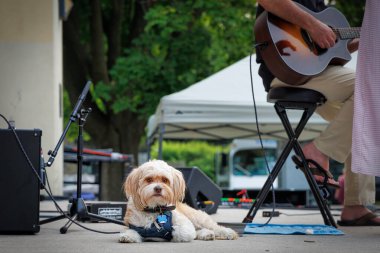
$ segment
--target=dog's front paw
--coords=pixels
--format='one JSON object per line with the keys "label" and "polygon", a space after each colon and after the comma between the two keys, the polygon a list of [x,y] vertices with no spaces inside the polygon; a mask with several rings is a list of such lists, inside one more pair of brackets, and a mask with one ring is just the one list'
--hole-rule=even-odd
{"label": "dog's front paw", "polygon": [[221,226],[214,230],[215,235],[215,239],[220,240],[236,240],[238,238],[238,234],[233,230],[229,228],[223,227],[222,228]]}
{"label": "dog's front paw", "polygon": [[128,229],[123,232],[120,232],[119,238],[119,242],[122,243],[137,243],[142,242],[142,238],[141,237],[135,230]]}
{"label": "dog's front paw", "polygon": [[196,231],[197,236],[196,234],[196,240],[204,240],[206,241],[215,240],[215,233],[212,231],[208,229],[204,228],[202,229]]}

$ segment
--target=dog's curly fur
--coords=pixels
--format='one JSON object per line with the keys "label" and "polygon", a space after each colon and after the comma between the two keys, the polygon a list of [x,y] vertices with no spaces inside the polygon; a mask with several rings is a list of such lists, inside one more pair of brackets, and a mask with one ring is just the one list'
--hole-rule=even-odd
{"label": "dog's curly fur", "polygon": [[[154,160],[145,163],[131,172],[124,183],[124,187],[125,193],[128,198],[127,208],[124,220],[127,227],[131,224],[136,226],[149,228],[158,215],[157,213],[144,212],[144,207],[153,208],[159,206],[166,206],[175,205],[176,209],[172,211],[172,220],[173,226],[172,237],[172,242],[188,242],[195,239],[200,240],[233,240],[238,238],[238,234],[234,230],[218,225],[209,215],[202,211],[194,209],[182,202],[184,198],[186,185],[182,173],[170,166],[166,162],[159,160]],[[135,230],[127,228],[126,230],[120,233],[119,242],[127,243],[142,242],[143,238]]]}

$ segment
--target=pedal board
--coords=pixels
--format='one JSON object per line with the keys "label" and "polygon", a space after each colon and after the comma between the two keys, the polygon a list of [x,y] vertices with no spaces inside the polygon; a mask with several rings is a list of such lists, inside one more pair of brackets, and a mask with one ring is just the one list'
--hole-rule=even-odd
{"label": "pedal board", "polygon": [[[126,210],[126,206],[127,206],[126,202],[85,202],[88,212],[104,217],[123,221]],[[105,222],[96,219],[90,218],[82,218],[81,221],[88,222]]]}

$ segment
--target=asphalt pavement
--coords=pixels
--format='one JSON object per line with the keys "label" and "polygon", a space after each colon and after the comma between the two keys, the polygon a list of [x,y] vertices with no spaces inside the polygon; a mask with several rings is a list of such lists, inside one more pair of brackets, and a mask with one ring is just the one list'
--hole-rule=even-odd
{"label": "asphalt pavement", "polygon": [[[101,253],[112,252],[135,253],[179,252],[183,253],[190,252],[205,252],[209,253],[232,252],[293,252],[307,253],[334,252],[354,253],[361,252],[379,252],[380,246],[380,227],[338,227],[345,235],[275,235],[241,234],[238,240],[230,241],[194,241],[187,243],[157,242],[146,242],[134,244],[118,243],[118,232],[123,231],[123,226],[111,223],[80,223],[91,229],[110,232],[116,232],[116,234],[103,234],[89,231],[74,224],[69,229],[66,234],[60,234],[60,228],[66,223],[66,219],[53,222],[41,225],[40,232],[33,235],[0,235],[0,253],[62,253]],[[318,210],[304,209],[278,209],[280,216],[272,218],[270,224],[323,224],[322,218]],[[249,209],[239,208],[219,207],[217,213],[210,216],[217,222],[234,224],[239,228],[244,228],[242,221]],[[268,218],[261,217],[264,209],[259,211],[253,222],[258,223],[265,223]],[[333,207],[332,212],[334,218],[339,219],[340,212],[339,207]],[[49,201],[42,201],[41,210],[51,208]],[[65,202],[62,207],[66,206]]]}

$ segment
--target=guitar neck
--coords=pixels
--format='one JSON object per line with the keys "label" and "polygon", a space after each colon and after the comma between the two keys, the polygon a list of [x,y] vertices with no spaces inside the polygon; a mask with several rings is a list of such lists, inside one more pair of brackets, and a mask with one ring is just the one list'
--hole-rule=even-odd
{"label": "guitar neck", "polygon": [[360,36],[360,27],[348,27],[346,28],[333,28],[333,30],[337,36],[339,38],[344,40],[345,39],[350,39],[359,38]]}

